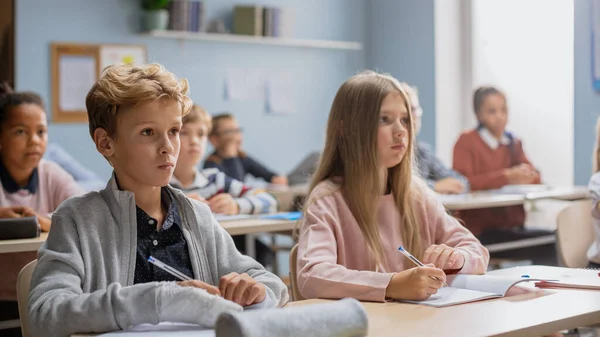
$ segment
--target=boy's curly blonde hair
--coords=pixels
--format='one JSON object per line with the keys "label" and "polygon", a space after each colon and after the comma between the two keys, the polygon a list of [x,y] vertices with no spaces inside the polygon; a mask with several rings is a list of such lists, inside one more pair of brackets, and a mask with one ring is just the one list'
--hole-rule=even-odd
{"label": "boy's curly blonde hair", "polygon": [[86,98],[86,105],[89,122],[89,130],[92,137],[96,128],[104,128],[110,137],[116,136],[117,118],[118,112],[125,108],[132,108],[145,103],[161,99],[171,99],[180,103],[183,117],[189,112],[192,106],[192,100],[187,96],[189,87],[187,79],[179,79],[172,73],[168,71],[160,64],[152,64],[137,66],[123,64],[110,66],[104,69],[101,76],[92,87]]}

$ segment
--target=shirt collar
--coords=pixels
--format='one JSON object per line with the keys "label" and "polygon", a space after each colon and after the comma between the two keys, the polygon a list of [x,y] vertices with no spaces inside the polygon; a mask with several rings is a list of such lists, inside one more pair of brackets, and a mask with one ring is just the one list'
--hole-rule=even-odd
{"label": "shirt collar", "polygon": [[33,171],[29,179],[29,180],[25,186],[21,186],[15,181],[6,168],[0,160],[0,181],[4,189],[9,193],[15,193],[22,189],[27,190],[31,194],[35,194],[37,190],[39,183],[38,170],[36,166]]}
{"label": "shirt collar", "polygon": [[510,140],[506,133],[504,133],[500,139],[501,140],[496,139],[487,128],[483,127],[481,127],[478,131],[480,136],[485,143],[492,149],[496,149],[501,145],[508,145],[510,144]]}
{"label": "shirt collar", "polygon": [[181,227],[181,219],[179,211],[179,208],[170,191],[165,188],[162,188],[162,195],[161,199],[164,200],[165,204],[168,208],[168,209],[162,228],[166,230],[170,228],[174,224],[175,224]]}
{"label": "shirt collar", "polygon": [[[175,224],[181,228],[182,221],[179,212],[179,208],[176,201],[171,193],[167,188],[163,187],[161,190],[161,200],[164,206],[168,209],[162,226],[162,230],[167,230]],[[150,217],[147,213],[137,206],[136,207],[139,213],[145,218],[154,220],[153,224],[149,224],[146,219],[142,219],[138,219],[138,224],[142,220],[142,224],[140,225],[146,226],[146,224],[150,225],[154,231],[156,228],[156,219]]]}
{"label": "shirt collar", "polygon": [[185,190],[202,188],[206,186],[208,184],[208,180],[207,178],[202,171],[197,170],[195,174],[194,180],[190,186],[183,186],[181,182],[173,175],[171,181],[171,185],[176,186],[180,189],[185,189]]}

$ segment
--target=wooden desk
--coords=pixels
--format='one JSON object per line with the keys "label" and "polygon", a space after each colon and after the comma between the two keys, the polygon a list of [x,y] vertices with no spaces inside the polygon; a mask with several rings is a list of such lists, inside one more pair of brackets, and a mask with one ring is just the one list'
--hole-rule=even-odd
{"label": "wooden desk", "polygon": [[245,219],[230,221],[224,221],[220,222],[221,226],[231,235],[257,234],[258,233],[267,233],[285,231],[291,231],[295,228],[297,221],[291,220],[277,220],[271,219],[251,218],[249,219]]}
{"label": "wooden desk", "polygon": [[564,200],[574,200],[587,199],[591,198],[588,188],[585,186],[569,186],[567,187],[554,187],[546,191],[535,192],[531,193],[527,193],[525,196],[527,200],[553,199]]}
{"label": "wooden desk", "polygon": [[[220,223],[227,232],[231,235],[253,234],[265,232],[292,231],[296,225],[296,221],[284,220],[277,220],[254,218],[247,219],[232,221],[224,221]],[[39,238],[12,240],[0,240],[0,253],[9,253],[31,251],[37,251],[46,240],[49,233],[42,233]]]}
{"label": "wooden desk", "polygon": [[[369,321],[369,336],[383,337],[420,336],[436,337],[440,336],[455,337],[485,336],[524,337],[548,335],[561,330],[584,326],[589,326],[600,323],[600,291],[572,290],[559,290],[555,291],[541,290],[539,292],[454,306],[439,308],[393,302],[383,303],[363,302]],[[543,266],[527,266],[500,270],[489,273],[497,275],[521,275],[526,268],[530,272],[561,273],[569,269]],[[286,307],[323,303],[329,301],[317,299],[287,303]],[[76,336],[94,336],[81,334]]]}
{"label": "wooden desk", "polygon": [[[564,329],[590,325],[600,322],[600,292],[570,291],[553,292],[541,291],[542,292],[442,308],[438,308],[393,302],[381,303],[363,302],[369,321],[369,337],[426,337],[476,337],[483,336],[526,337],[548,335]],[[329,300],[306,300],[288,303],[287,307],[323,303]],[[70,337],[94,336],[94,334],[77,334]]]}
{"label": "wooden desk", "polygon": [[49,233],[45,232],[41,233],[40,237],[31,239],[5,240],[0,240],[0,253],[10,253],[32,251],[37,251],[46,240]]}
{"label": "wooden desk", "polygon": [[548,199],[553,199],[569,201],[590,198],[589,190],[584,186],[573,186],[569,187],[554,187],[544,191],[520,194],[516,193],[512,194],[502,193],[498,190],[476,192],[467,194],[455,195],[439,195],[438,198],[448,210],[452,211],[485,208],[501,207],[521,205],[528,201],[534,201]]}
{"label": "wooden desk", "polygon": [[[574,200],[590,198],[589,192],[586,186],[568,186],[566,187],[553,187],[545,191],[529,193],[515,193],[513,194],[501,193],[497,190],[491,191],[483,191],[459,195],[439,195],[439,199],[448,210],[452,211],[474,209],[500,207],[522,205],[528,200],[554,199],[565,200]],[[280,211],[289,211],[292,207],[292,203],[296,197],[308,195],[308,185],[299,185],[290,187],[269,187],[268,191],[276,197],[280,204]]]}
{"label": "wooden desk", "polygon": [[443,204],[445,208],[451,211],[474,209],[500,207],[523,205],[525,202],[525,196],[521,195],[501,194],[494,194],[486,192],[476,192],[476,193],[453,195],[439,195],[438,198]]}
{"label": "wooden desk", "polygon": [[286,187],[276,186],[270,186],[267,188],[268,192],[274,196],[278,200],[279,206],[279,211],[287,212],[288,211],[292,211],[294,207],[294,202],[297,197],[306,197],[308,193],[309,186],[307,185],[299,185]]}
{"label": "wooden desk", "polygon": [[[413,336],[445,336],[452,337],[487,336],[524,337],[548,335],[564,329],[593,325],[600,322],[600,292],[582,291],[541,291],[539,292],[448,307],[438,308],[393,302],[383,303],[375,303],[363,302],[369,318],[369,336],[386,337]],[[290,303],[289,305],[301,305],[319,303],[326,300],[308,300]]]}

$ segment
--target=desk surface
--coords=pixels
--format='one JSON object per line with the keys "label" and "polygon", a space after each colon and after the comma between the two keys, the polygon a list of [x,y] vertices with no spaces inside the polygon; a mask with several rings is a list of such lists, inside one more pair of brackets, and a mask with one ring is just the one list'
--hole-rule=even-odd
{"label": "desk surface", "polygon": [[[485,336],[522,337],[549,335],[557,331],[569,328],[594,325],[600,322],[600,291],[568,290],[544,291],[539,292],[448,307],[438,308],[394,302],[382,303],[362,302],[369,318],[369,336],[386,337],[417,336],[441,336],[456,337]],[[494,271],[492,274],[509,276],[522,273],[525,268],[539,272],[554,274],[563,272],[568,269],[537,266],[529,266]],[[307,305],[327,302],[327,300],[304,300],[306,301],[290,302],[287,306]],[[81,334],[76,336],[94,336]]]}
{"label": "desk surface", "polygon": [[[484,191],[458,195],[439,195],[439,199],[447,209],[452,211],[474,209],[522,205],[528,200],[556,199],[565,200],[573,200],[589,198],[589,192],[586,186],[569,186],[567,187],[552,187],[546,190],[527,193],[505,193],[500,190]],[[271,188],[269,191],[279,200],[282,210],[286,211],[291,209],[294,198],[298,196],[306,196],[308,189],[308,185],[299,185],[299,186]]]}
{"label": "desk surface", "polygon": [[[254,218],[247,219],[244,219],[232,221],[225,221],[219,222],[230,235],[237,235],[261,233],[287,231],[292,231],[295,227],[297,221],[285,220],[278,220]],[[48,233],[42,233],[40,237],[31,239],[9,240],[0,240],[0,253],[9,253],[29,251],[37,251],[45,241],[47,239]]]}
{"label": "desk surface", "polygon": [[[577,327],[594,325],[600,323],[600,291],[572,290],[540,290],[538,292],[447,307],[438,308],[394,302],[382,303],[362,302],[369,317],[369,336],[387,337],[412,336],[490,336],[519,337],[548,335],[560,330]],[[529,266],[499,270],[489,273],[497,275],[521,275],[525,271],[529,272],[533,278],[536,273],[544,273],[544,275],[555,275],[568,269],[560,268],[556,269],[539,266]],[[305,301],[293,302],[287,305],[303,305],[323,302],[327,300],[309,300]]]}
{"label": "desk surface", "polygon": [[439,195],[439,199],[448,210],[463,210],[484,208],[514,206],[523,204],[527,201],[534,201],[547,199],[570,200],[574,200],[590,198],[589,190],[584,186],[573,186],[569,187],[553,187],[547,190],[528,193],[502,193],[498,190],[494,191],[483,191],[460,195]]}
{"label": "desk surface", "polygon": [[10,253],[32,251],[37,251],[40,247],[47,239],[48,233],[44,231],[39,237],[30,239],[6,240],[0,240],[0,253]]}
{"label": "desk surface", "polygon": [[247,219],[230,221],[224,221],[220,222],[221,226],[231,235],[239,235],[248,234],[265,233],[285,231],[291,231],[295,228],[297,221],[293,220],[278,220],[272,219],[251,218]]}
{"label": "desk surface", "polygon": [[439,195],[438,198],[443,204],[445,208],[452,211],[474,209],[497,207],[502,207],[519,205],[523,205],[525,202],[525,196],[520,195],[481,193],[469,193],[471,194],[451,195]]}

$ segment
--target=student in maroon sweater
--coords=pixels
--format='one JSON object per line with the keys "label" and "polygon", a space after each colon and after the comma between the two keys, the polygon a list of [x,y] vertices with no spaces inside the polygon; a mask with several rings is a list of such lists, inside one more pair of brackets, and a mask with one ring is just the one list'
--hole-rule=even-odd
{"label": "student in maroon sweater", "polygon": [[[524,153],[521,141],[506,130],[508,116],[506,95],[494,87],[480,87],[475,91],[473,105],[479,124],[475,130],[468,131],[462,134],[454,147],[453,168],[468,178],[472,191],[495,189],[511,184],[540,184],[540,175],[530,162]],[[523,226],[525,219],[525,211],[523,205],[506,207],[470,210],[460,212],[459,217],[464,220],[467,227],[476,235],[480,235],[486,230],[508,229]]]}

